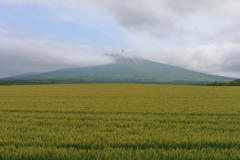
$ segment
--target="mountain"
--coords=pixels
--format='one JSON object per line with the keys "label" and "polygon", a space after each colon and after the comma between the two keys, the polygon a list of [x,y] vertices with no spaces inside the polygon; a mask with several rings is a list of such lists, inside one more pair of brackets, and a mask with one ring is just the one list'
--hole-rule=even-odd
{"label": "mountain", "polygon": [[29,83],[155,83],[178,84],[205,84],[210,83],[215,81],[222,82],[228,82],[234,80],[234,78],[225,77],[221,76],[217,76],[196,72],[165,64],[155,62],[137,57],[129,58],[117,55],[106,55],[115,59],[115,63],[104,65],[91,67],[79,68],[67,69],[48,72],[39,74],[17,77],[6,78],[1,80],[7,81],[14,84],[18,83],[22,84]]}
{"label": "mountain", "polygon": [[27,73],[16,75],[10,78],[20,77],[29,76],[39,74],[42,72],[29,72],[31,73]]}

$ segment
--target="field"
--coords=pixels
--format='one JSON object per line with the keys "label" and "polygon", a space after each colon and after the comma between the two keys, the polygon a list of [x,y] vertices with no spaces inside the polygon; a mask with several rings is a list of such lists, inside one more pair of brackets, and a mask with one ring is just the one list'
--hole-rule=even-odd
{"label": "field", "polygon": [[76,159],[109,160],[146,159],[179,159],[183,160],[190,159],[240,159],[240,87],[234,87],[188,86],[168,85],[139,84],[76,84],[72,85],[38,85],[0,86],[0,160],[19,159],[29,160],[40,159],[67,159],[71,160]]}

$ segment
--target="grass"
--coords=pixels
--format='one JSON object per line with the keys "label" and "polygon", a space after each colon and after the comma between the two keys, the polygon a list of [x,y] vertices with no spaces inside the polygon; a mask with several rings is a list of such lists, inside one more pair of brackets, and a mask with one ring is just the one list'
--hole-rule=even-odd
{"label": "grass", "polygon": [[183,159],[240,159],[240,110],[239,106],[240,102],[240,91],[239,87],[217,87],[195,86],[159,85],[149,84],[77,84],[72,85],[50,85],[0,86],[0,159],[32,159],[99,159]]}

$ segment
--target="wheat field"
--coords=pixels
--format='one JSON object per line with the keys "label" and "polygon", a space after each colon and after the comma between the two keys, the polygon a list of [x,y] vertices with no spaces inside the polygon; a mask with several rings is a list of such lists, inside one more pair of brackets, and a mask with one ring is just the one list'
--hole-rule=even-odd
{"label": "wheat field", "polygon": [[65,84],[63,85],[30,85],[0,86],[0,160],[7,160],[11,159],[18,160],[33,160],[46,159],[71,160],[78,159],[101,160],[132,160],[159,159],[168,160],[205,159],[209,160],[216,159],[233,159],[240,160],[240,87],[234,87],[188,86],[180,85],[134,84]]}

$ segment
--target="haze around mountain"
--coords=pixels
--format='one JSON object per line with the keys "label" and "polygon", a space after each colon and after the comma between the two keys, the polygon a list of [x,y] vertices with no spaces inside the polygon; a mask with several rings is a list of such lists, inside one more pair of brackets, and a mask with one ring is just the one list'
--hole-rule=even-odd
{"label": "haze around mountain", "polygon": [[104,56],[110,57],[114,62],[110,64],[102,65],[98,66],[88,67],[75,68],[59,70],[43,73],[34,74],[32,73],[20,75],[12,77],[5,79],[0,79],[3,84],[35,84],[64,83],[69,83],[67,84],[76,83],[147,83],[170,84],[191,84],[204,85],[215,81],[224,82],[229,82],[235,79],[221,76],[217,76],[196,72],[165,64],[155,62],[135,56],[130,58],[121,55],[115,54],[104,54]]}

